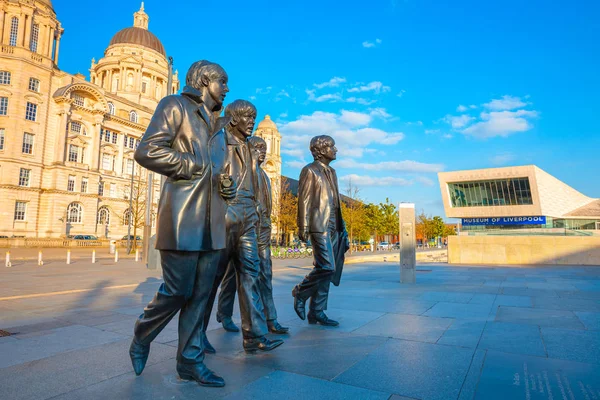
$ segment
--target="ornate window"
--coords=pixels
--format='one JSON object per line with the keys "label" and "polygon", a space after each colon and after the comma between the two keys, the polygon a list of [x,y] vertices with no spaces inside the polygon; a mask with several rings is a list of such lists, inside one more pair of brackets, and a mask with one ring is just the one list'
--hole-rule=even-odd
{"label": "ornate window", "polygon": [[8,107],[8,97],[0,97],[0,115],[4,115],[5,116],[7,115]]}
{"label": "ornate window", "polygon": [[34,135],[30,133],[24,133],[23,138],[22,149],[22,153],[27,154],[31,154],[33,153],[34,141]]}
{"label": "ornate window", "polygon": [[109,196],[115,198],[113,197],[117,197],[116,192],[116,185],[115,183],[111,183],[110,186],[110,191]]}
{"label": "ornate window", "polygon": [[87,193],[88,183],[88,179],[87,177],[83,177],[81,183],[81,192],[83,193]]}
{"label": "ornate window", "polygon": [[134,164],[134,160],[132,159],[128,159],[127,158],[126,163],[125,173],[130,175],[133,174]]}
{"label": "ornate window", "polygon": [[4,128],[0,128],[0,150],[4,150],[5,140],[5,130]]}
{"label": "ornate window", "polygon": [[110,210],[105,206],[99,208],[97,215],[97,224],[104,225],[109,225],[110,223]]}
{"label": "ornate window", "polygon": [[83,212],[81,203],[72,202],[67,208],[67,222],[70,223],[81,223],[82,221],[82,216]]}
{"label": "ornate window", "polygon": [[113,169],[114,160],[114,156],[110,154],[104,153],[102,155],[102,169],[108,171],[112,171]]}
{"label": "ornate window", "polygon": [[74,93],[71,96],[75,105],[83,107],[84,105],[84,97],[78,94]]}
{"label": "ornate window", "polygon": [[39,92],[40,86],[40,82],[38,79],[34,78],[30,78],[29,81],[29,86],[28,88],[30,91]]}
{"label": "ornate window", "polygon": [[73,192],[75,187],[75,183],[76,177],[72,175],[69,175],[68,178],[67,191]]}
{"label": "ornate window", "polygon": [[133,217],[131,212],[130,209],[126,209],[123,215],[122,224],[124,225],[128,225],[133,222]]}
{"label": "ornate window", "polygon": [[138,115],[135,111],[131,111],[129,115],[129,120],[132,122],[137,123],[138,121]]}
{"label": "ornate window", "polygon": [[17,221],[24,221],[26,220],[26,216],[27,202],[20,201],[16,201],[15,206],[14,220]]}
{"label": "ornate window", "polygon": [[31,103],[32,102],[27,102],[26,107],[26,113],[25,118],[28,120],[32,121],[36,121],[37,111],[37,104]]}
{"label": "ornate window", "polygon": [[143,94],[144,93],[145,94],[147,90],[147,82],[143,81],[145,82],[142,82],[142,86],[141,90]]}
{"label": "ornate window", "polygon": [[12,17],[11,19],[10,36],[9,45],[12,46],[16,46],[17,44],[18,33],[19,27],[19,21],[18,17]]}
{"label": "ornate window", "polygon": [[73,144],[69,144],[68,159],[69,162],[80,162],[79,159],[81,148],[78,146]]}
{"label": "ornate window", "polygon": [[32,27],[31,36],[30,46],[30,50],[33,52],[37,52],[38,43],[39,35],[39,25],[35,23]]}
{"label": "ornate window", "polygon": [[30,169],[20,168],[19,181],[19,186],[26,187],[30,186],[30,179],[31,171]]}
{"label": "ornate window", "polygon": [[0,71],[0,84],[3,85],[10,85],[11,81],[11,72],[7,71]]}
{"label": "ornate window", "polygon": [[104,182],[100,181],[99,180],[98,189],[98,194],[99,196],[103,196],[104,194]]}
{"label": "ornate window", "polygon": [[109,102],[108,105],[108,111],[110,115],[115,115],[115,107],[113,103]]}
{"label": "ornate window", "polygon": [[85,135],[86,133],[85,129],[80,122],[76,121],[72,121],[70,124],[70,131],[77,134],[81,134]]}

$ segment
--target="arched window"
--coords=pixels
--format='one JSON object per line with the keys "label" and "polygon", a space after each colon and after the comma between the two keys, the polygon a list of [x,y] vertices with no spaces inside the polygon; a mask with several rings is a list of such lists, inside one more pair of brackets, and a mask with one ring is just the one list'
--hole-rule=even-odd
{"label": "arched window", "polygon": [[135,111],[131,111],[129,115],[129,118],[131,122],[137,123],[138,121],[138,115]]}
{"label": "arched window", "polygon": [[113,103],[109,102],[108,105],[108,111],[110,115],[115,115],[115,107]]}
{"label": "arched window", "polygon": [[131,212],[130,209],[126,209],[123,215],[122,224],[124,225],[128,225],[133,222],[133,217]]}
{"label": "arched window", "polygon": [[67,222],[72,223],[81,223],[82,221],[82,205],[79,203],[74,202],[70,204],[69,205],[67,209]]}
{"label": "arched window", "polygon": [[16,46],[17,44],[18,33],[19,25],[19,20],[17,16],[11,18],[10,36],[9,45],[12,46]]}
{"label": "arched window", "polygon": [[99,208],[97,216],[97,224],[104,225],[109,225],[110,223],[110,212],[108,208],[109,207],[104,206]]}

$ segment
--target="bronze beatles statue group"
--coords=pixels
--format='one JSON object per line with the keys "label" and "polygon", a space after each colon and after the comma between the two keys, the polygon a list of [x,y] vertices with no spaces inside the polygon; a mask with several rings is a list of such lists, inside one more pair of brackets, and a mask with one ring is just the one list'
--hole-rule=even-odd
{"label": "bronze beatles statue group", "polygon": [[[204,365],[204,354],[216,351],[207,339],[206,331],[214,302],[220,285],[217,319],[227,331],[240,331],[231,319],[236,290],[239,298],[244,350],[249,353],[272,350],[284,343],[281,339],[267,339],[266,333],[287,334],[289,330],[278,322],[272,292],[272,270],[270,250],[272,198],[269,178],[260,166],[265,159],[267,147],[263,139],[252,136],[257,114],[256,108],[249,101],[237,100],[229,104],[221,118],[223,102],[228,91],[228,76],[220,65],[203,60],[193,64],[186,75],[186,85],[181,94],[166,97],[159,104],[135,153],[135,159],[141,166],[167,177],[161,193],[158,214],[156,248],[160,251],[163,275],[163,283],[136,323],[129,353],[135,373],[141,374],[148,358],[151,342],[179,311],[177,363],[177,373],[181,379],[196,381],[203,386],[224,387],[225,381]],[[340,200],[336,172],[328,165],[337,157],[334,139],[328,136],[318,136],[311,139],[310,148],[315,160],[301,171],[299,186],[298,226],[301,240],[313,242],[314,268],[293,290],[294,308],[300,318],[314,324],[337,326],[337,322],[325,316],[330,283],[339,284],[345,253],[349,246],[340,208]],[[310,302],[308,315],[304,305],[309,298]]]}

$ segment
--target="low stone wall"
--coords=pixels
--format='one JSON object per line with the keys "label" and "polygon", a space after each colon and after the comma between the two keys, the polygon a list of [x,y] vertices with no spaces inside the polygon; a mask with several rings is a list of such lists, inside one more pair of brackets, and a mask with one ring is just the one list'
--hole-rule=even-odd
{"label": "low stone wall", "polygon": [[[399,251],[392,251],[386,254],[382,254],[351,256],[346,258],[345,264],[361,263],[366,262],[399,262]],[[416,253],[416,258],[417,262],[447,262],[447,258],[448,252],[446,248],[441,250],[435,250],[419,252]]]}
{"label": "low stone wall", "polygon": [[514,265],[518,264],[571,265],[600,265],[600,237],[594,236],[583,237],[579,236],[449,236],[448,241],[448,263],[453,264],[489,264]]}

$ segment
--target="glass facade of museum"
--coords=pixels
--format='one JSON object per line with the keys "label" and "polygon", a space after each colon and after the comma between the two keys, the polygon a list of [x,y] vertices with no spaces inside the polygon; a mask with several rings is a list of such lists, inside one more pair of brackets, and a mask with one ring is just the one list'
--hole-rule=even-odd
{"label": "glass facade of museum", "polygon": [[448,186],[452,207],[470,207],[493,206],[518,205],[529,205],[533,204],[529,179],[525,177],[523,178],[514,178],[491,180],[485,180],[465,182],[458,182],[448,183]]}

